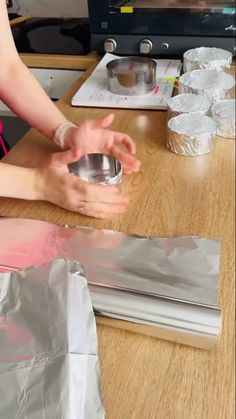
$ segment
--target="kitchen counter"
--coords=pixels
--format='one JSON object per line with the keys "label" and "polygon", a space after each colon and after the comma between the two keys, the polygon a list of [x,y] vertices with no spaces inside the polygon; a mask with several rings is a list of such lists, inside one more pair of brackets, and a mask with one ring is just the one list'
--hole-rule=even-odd
{"label": "kitchen counter", "polygon": [[[0,216],[6,216],[31,218],[49,221],[63,225],[82,225],[119,230],[128,233],[149,236],[166,237],[193,235],[219,239],[221,243],[221,257],[218,306],[222,309],[223,319],[222,335],[216,349],[209,352],[98,324],[99,349],[102,387],[107,419],[234,419],[234,282],[234,226],[235,210],[234,141],[217,138],[213,153],[194,158],[177,156],[166,149],[166,111],[121,110],[113,110],[116,116],[112,129],[128,133],[136,141],[138,156],[143,163],[140,173],[124,177],[123,189],[130,194],[131,202],[125,214],[116,216],[110,221],[97,220],[67,211],[44,202],[29,202],[11,199],[0,199]],[[56,149],[48,140],[34,130],[30,130],[26,135],[11,151],[5,160],[12,164],[31,166],[37,164]],[[71,108],[70,103],[72,96],[90,73],[95,64],[96,59],[82,77],[73,85],[59,102],[58,106],[68,119],[79,124],[83,119],[103,116],[110,112],[106,109],[86,108]]]}

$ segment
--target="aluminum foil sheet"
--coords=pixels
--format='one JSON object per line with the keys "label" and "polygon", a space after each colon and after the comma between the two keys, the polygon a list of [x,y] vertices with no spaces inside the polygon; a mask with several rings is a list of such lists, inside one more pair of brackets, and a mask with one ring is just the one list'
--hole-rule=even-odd
{"label": "aluminum foil sheet", "polygon": [[198,47],[200,48],[191,49],[185,52],[183,56],[183,71],[186,72],[198,69],[216,70],[220,71],[230,67],[232,63],[232,52],[218,48],[212,47],[213,48],[207,47]]}
{"label": "aluminum foil sheet", "polygon": [[235,80],[233,76],[223,71],[211,70],[194,70],[183,74],[179,79],[179,93],[190,93],[201,94],[205,93],[210,99],[213,104],[222,100],[227,99],[233,98],[234,92]]}
{"label": "aluminum foil sheet", "polygon": [[104,419],[104,413],[99,390],[99,378],[96,331],[96,326],[91,302],[86,280],[83,273],[74,263],[69,263],[64,260],[55,260],[44,265],[30,268],[12,273],[0,273],[0,334],[1,338],[0,353],[0,392],[1,396],[0,409],[0,417],[6,419],[20,418],[25,419],[47,419],[51,418],[68,419]]}
{"label": "aluminum foil sheet", "polygon": [[225,100],[214,105],[213,104],[212,111],[212,115],[213,119],[217,122],[218,125],[217,134],[218,135],[225,138],[230,138],[235,139],[235,129],[236,131],[235,122],[235,115],[236,101],[233,99],[228,99],[230,100]]}
{"label": "aluminum foil sheet", "polygon": [[[1,219],[0,228],[3,245],[0,250],[0,269],[6,270],[38,264],[60,257],[66,258],[80,264],[84,268],[95,312],[113,318],[119,318],[140,324],[144,323],[155,330],[154,335],[184,343],[196,346],[207,348],[212,348],[220,334],[220,313],[216,303],[219,268],[219,241],[195,237],[180,237],[171,239],[134,236],[111,230],[98,230],[86,227],[70,228],[65,228],[41,221],[18,219]],[[130,300],[130,312],[126,311]],[[200,312],[206,317],[202,319]],[[195,312],[195,318],[190,314]]]}
{"label": "aluminum foil sheet", "polygon": [[167,146],[174,153],[185,156],[196,156],[208,153],[213,150],[213,142],[217,129],[217,123],[210,117],[203,115],[198,115],[194,113],[187,114],[183,114],[172,118],[168,121]]}
{"label": "aluminum foil sheet", "polygon": [[203,115],[209,114],[212,104],[209,98],[204,94],[181,93],[169,99],[167,103],[168,106],[167,111],[168,120],[173,117],[181,114],[188,113],[193,113]]}

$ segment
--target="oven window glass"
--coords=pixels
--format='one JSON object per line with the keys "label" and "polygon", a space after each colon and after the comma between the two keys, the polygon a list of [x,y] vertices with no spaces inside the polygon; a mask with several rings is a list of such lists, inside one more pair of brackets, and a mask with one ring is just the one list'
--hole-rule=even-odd
{"label": "oven window glass", "polygon": [[133,14],[142,13],[154,13],[161,9],[163,10],[181,10],[196,13],[208,12],[213,13],[217,13],[229,15],[235,14],[235,4],[234,0],[224,0],[226,1],[218,0],[180,0],[182,1],[174,0],[127,0],[129,1],[121,0],[109,0],[109,13],[122,13],[126,14],[135,13]]}

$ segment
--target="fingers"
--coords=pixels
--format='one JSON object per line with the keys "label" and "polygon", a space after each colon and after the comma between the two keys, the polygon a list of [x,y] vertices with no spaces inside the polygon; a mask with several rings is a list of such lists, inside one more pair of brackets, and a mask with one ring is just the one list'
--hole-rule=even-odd
{"label": "fingers", "polygon": [[105,128],[109,127],[112,123],[114,119],[115,115],[111,113],[106,116],[106,117],[94,119],[89,120],[85,121],[90,125],[91,128]]}
{"label": "fingers", "polygon": [[68,205],[65,201],[64,207],[73,211],[78,212],[84,215],[99,218],[106,219],[111,217],[115,214],[119,214],[123,213],[126,209],[130,199],[126,196],[121,194],[117,188],[112,186],[99,185],[95,184],[90,184],[81,180],[75,179],[74,188],[69,195],[67,191],[67,197]]}
{"label": "fingers", "polygon": [[52,154],[50,158],[50,164],[54,166],[58,166],[67,165],[74,162],[78,161],[82,155],[82,151],[78,149],[72,149],[65,151]]}
{"label": "fingers", "polygon": [[132,172],[137,172],[140,170],[141,162],[132,155],[124,151],[119,147],[118,147],[114,145],[110,147],[109,153],[113,156],[119,160],[122,165],[124,172],[124,173],[128,174]]}
{"label": "fingers", "polygon": [[113,137],[114,143],[119,143],[119,144],[124,146],[132,155],[135,155],[136,153],[136,146],[134,142],[131,138],[131,137],[126,134],[117,132],[113,132]]}
{"label": "fingers", "polygon": [[112,186],[88,183],[80,180],[80,181],[77,185],[78,190],[79,194],[79,198],[81,202],[87,202],[99,204],[111,204],[124,205],[126,206],[129,202],[128,196],[121,194],[116,186]]}
{"label": "fingers", "polygon": [[105,219],[111,218],[114,214],[120,214],[124,213],[127,207],[126,205],[113,204],[109,204],[95,203],[91,202],[93,203],[80,203],[77,210],[80,213],[87,216]]}
{"label": "fingers", "polygon": [[113,113],[108,114],[106,117],[100,119],[100,127],[105,128],[106,128],[111,125],[114,120],[115,116]]}

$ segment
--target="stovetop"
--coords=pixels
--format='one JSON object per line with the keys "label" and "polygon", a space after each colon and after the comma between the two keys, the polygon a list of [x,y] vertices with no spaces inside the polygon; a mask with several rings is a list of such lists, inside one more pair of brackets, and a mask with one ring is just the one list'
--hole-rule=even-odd
{"label": "stovetop", "polygon": [[73,19],[47,18],[33,18],[16,26],[11,27],[16,46],[19,53],[31,53],[54,54],[84,55],[90,52],[90,36],[88,19],[84,18]]}

